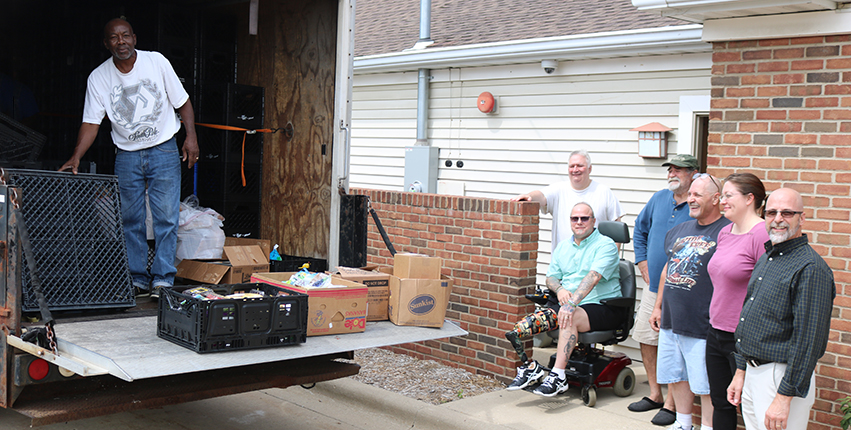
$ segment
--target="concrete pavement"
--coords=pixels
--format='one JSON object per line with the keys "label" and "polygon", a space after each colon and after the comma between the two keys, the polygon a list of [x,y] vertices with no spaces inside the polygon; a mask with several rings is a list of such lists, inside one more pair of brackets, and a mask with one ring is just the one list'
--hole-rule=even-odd
{"label": "concrete pavement", "polygon": [[319,384],[312,390],[297,397],[283,397],[287,401],[313,411],[320,415],[333,417],[362,429],[419,429],[432,430],[469,429],[562,430],[566,428],[580,428],[584,430],[613,430],[617,429],[658,430],[662,428],[649,423],[655,412],[635,413],[627,411],[627,405],[650,392],[640,362],[632,367],[636,372],[639,383],[634,394],[626,399],[615,396],[611,389],[598,389],[598,401],[594,408],[585,407],[580,398],[579,389],[571,388],[567,393],[551,398],[546,398],[524,391],[496,391],[435,406],[346,379]]}
{"label": "concrete pavement", "polygon": [[[46,430],[63,429],[97,430],[106,429],[222,430],[265,429],[299,430],[410,429],[435,430],[466,429],[529,429],[542,430],[572,428],[587,430],[633,429],[638,430],[660,430],[649,422],[656,412],[634,413],[627,411],[627,405],[650,392],[642,365],[635,361],[632,366],[638,383],[632,396],[626,398],[616,397],[611,389],[599,389],[596,407],[584,407],[577,388],[572,388],[566,393],[549,399],[523,391],[510,392],[503,390],[438,405],[432,405],[375,387],[357,382],[349,378],[317,384],[315,388],[309,390],[299,387],[266,390],[171,406],[160,409],[137,411],[41,427]],[[12,411],[0,409],[0,428],[12,430],[29,428],[28,419]],[[536,350],[535,356],[541,361],[540,354],[548,353]]]}

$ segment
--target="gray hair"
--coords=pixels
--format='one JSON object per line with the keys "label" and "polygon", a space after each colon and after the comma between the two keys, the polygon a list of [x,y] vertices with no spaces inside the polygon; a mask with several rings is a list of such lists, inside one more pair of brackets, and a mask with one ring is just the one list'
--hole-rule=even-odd
{"label": "gray hair", "polygon": [[591,213],[591,217],[596,219],[595,216],[593,207],[588,203],[584,202],[577,202],[573,207],[571,211],[571,215],[572,214],[572,210],[581,205],[587,206]]}
{"label": "gray hair", "polygon": [[582,149],[578,150],[576,150],[571,152],[569,156],[569,159],[576,155],[579,155],[584,157],[586,161],[586,167],[591,167],[591,159],[589,154],[586,150]]}

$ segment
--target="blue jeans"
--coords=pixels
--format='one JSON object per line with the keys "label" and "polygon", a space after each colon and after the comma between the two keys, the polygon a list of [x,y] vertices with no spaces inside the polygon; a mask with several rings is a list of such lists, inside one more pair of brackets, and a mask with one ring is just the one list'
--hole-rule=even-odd
{"label": "blue jeans", "polygon": [[[175,137],[156,146],[138,151],[130,151],[116,150],[115,169],[120,188],[122,217],[127,249],[129,267],[134,286],[144,289],[173,285],[176,271],[175,262],[179,216],[181,171],[180,170],[180,157]],[[146,215],[145,196],[146,186],[151,208],[155,241],[155,256],[149,273],[147,268],[148,252],[145,221]]]}

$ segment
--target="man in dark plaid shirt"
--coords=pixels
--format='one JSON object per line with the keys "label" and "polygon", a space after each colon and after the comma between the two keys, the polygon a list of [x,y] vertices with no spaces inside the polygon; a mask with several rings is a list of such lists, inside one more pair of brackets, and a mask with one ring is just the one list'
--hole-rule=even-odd
{"label": "man in dark plaid shirt", "polygon": [[817,360],[824,354],[827,343],[835,289],[833,274],[825,262],[808,244],[807,236],[801,232],[805,217],[801,195],[795,190],[782,188],[772,193],[766,202],[765,221],[770,240],[766,245],[766,252],[755,265],[749,284],[741,318],[735,333],[737,344],[736,362],[737,371],[728,389],[728,400],[735,405],[742,404],[742,413],[747,430],[805,429],[815,397],[814,370]]}

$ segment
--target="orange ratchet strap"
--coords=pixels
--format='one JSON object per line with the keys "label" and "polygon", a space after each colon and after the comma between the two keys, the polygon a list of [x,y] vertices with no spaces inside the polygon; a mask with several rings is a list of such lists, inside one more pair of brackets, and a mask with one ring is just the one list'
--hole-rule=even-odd
{"label": "orange ratchet strap", "polygon": [[242,186],[246,187],[246,180],[244,172],[245,145],[245,141],[247,134],[254,134],[258,132],[265,133],[273,133],[278,131],[278,129],[260,129],[252,130],[238,127],[223,125],[203,123],[197,123],[196,121],[195,125],[216,129],[231,131],[242,131],[244,132],[242,144],[241,172]]}

